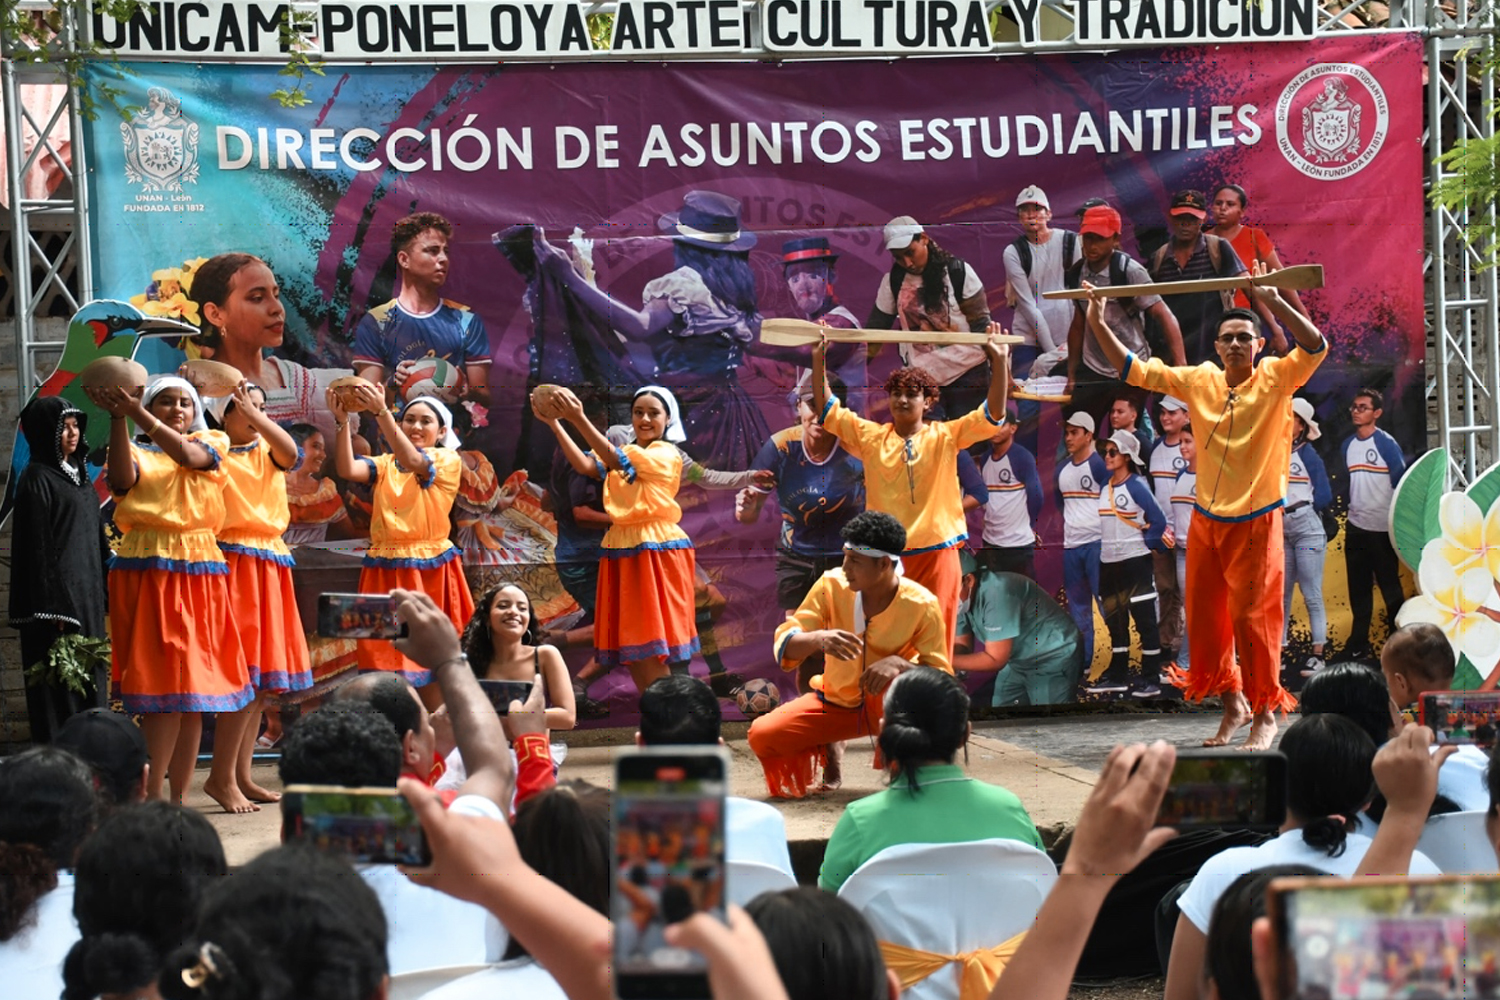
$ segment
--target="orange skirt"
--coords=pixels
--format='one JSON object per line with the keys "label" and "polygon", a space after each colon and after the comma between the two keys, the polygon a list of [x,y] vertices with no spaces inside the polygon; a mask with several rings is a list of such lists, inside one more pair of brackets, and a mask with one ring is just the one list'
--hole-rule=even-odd
{"label": "orange skirt", "polygon": [[113,568],[108,577],[113,678],[128,713],[229,712],[245,707],[255,697],[232,612],[226,575],[219,573],[185,572],[154,568]]}
{"label": "orange skirt", "polygon": [[[429,567],[393,567],[385,565],[364,565],[358,586],[361,593],[384,594],[396,588],[425,592],[447,616],[461,636],[473,613],[474,603],[456,549],[452,556],[438,565]],[[361,672],[379,671],[399,672],[415,687],[425,686],[433,680],[431,673],[395,650],[390,640],[367,639],[358,641],[358,665]]]}
{"label": "orange skirt", "polygon": [[606,548],[600,561],[595,620],[595,656],[600,664],[609,667],[663,657],[670,663],[687,662],[701,647],[696,629],[695,554],[691,547],[670,549],[637,549],[626,555],[614,556]]}
{"label": "orange skirt", "polygon": [[257,690],[281,693],[305,690],[313,685],[309,653],[297,608],[290,566],[279,563],[272,553],[260,554],[248,549],[223,549],[230,571],[228,582],[230,600],[237,613],[235,619],[252,683]]}

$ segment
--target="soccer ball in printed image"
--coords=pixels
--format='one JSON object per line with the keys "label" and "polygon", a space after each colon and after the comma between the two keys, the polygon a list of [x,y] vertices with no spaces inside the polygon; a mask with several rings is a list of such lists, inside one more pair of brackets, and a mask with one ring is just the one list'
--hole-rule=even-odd
{"label": "soccer ball in printed image", "polygon": [[765,678],[752,678],[735,695],[736,706],[748,721],[773,711],[780,704],[780,690],[774,682]]}
{"label": "soccer ball in printed image", "polygon": [[400,384],[398,392],[402,401],[407,402],[425,395],[434,397],[447,404],[455,403],[463,393],[465,381],[463,373],[456,365],[438,357],[425,357],[415,361]]}

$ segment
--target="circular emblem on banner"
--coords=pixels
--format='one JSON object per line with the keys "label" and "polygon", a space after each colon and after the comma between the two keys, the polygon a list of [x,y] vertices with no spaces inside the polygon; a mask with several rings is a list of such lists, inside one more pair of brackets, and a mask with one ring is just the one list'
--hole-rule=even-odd
{"label": "circular emblem on banner", "polygon": [[1318,180],[1339,180],[1359,172],[1372,161],[1383,145],[1389,131],[1389,103],[1375,76],[1359,65],[1347,63],[1323,63],[1312,66],[1291,80],[1282,92],[1276,106],[1277,145],[1288,162],[1301,173]]}

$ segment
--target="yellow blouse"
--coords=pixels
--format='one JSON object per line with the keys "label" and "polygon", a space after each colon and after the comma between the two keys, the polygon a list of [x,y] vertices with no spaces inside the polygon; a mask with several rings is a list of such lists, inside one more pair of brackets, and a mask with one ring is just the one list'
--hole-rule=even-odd
{"label": "yellow blouse", "polygon": [[223,464],[227,472],[224,494],[225,514],[218,542],[226,548],[258,550],[256,554],[271,554],[290,563],[290,552],[281,537],[290,522],[290,518],[285,471],[274,462],[269,442],[260,438],[248,444],[230,447]]}
{"label": "yellow blouse", "polygon": [[210,450],[215,458],[212,468],[196,469],[183,466],[156,446],[131,442],[131,453],[138,477],[134,486],[122,495],[116,494],[115,525],[123,533],[112,568],[131,569],[162,569],[213,574],[228,571],[215,539],[225,515],[224,488],[228,475],[224,461],[230,445],[226,434],[216,431],[199,431],[186,437]]}
{"label": "yellow blouse", "polygon": [[644,446],[628,444],[615,450],[623,468],[609,471],[596,456],[595,460],[604,480],[603,503],[613,522],[600,543],[616,557],[645,549],[680,549],[693,547],[687,535],[680,529],[681,509],[675,499],[680,483],[683,464],[682,454],[676,446],[661,439]]}
{"label": "yellow blouse", "polygon": [[457,496],[461,474],[461,457],[452,449],[436,447],[422,450],[432,463],[431,472],[419,473],[402,469],[391,454],[361,459],[371,466],[374,477],[370,540],[366,560],[397,560],[403,565],[419,562],[446,561],[456,549],[448,537],[450,530],[449,514]]}
{"label": "yellow blouse", "polygon": [[[947,653],[946,625],[938,600],[922,586],[902,577],[895,597],[886,609],[868,618],[862,638],[865,646],[862,660],[842,660],[830,653],[824,653],[823,694],[829,702],[844,707],[856,707],[864,701],[859,682],[865,665],[894,654],[914,663],[953,672]],[[783,656],[787,641],[793,634],[833,628],[855,633],[855,592],[850,590],[842,569],[831,570],[818,579],[800,605],[777,629],[774,636],[774,651],[783,669],[789,670],[798,665]]]}
{"label": "yellow blouse", "polygon": [[962,545],[968,536],[957,472],[957,452],[992,437],[1002,421],[991,420],[986,405],[954,420],[928,422],[908,441],[895,432],[893,426],[862,419],[832,397],[822,419],[825,426],[838,437],[846,452],[863,462],[867,509],[893,515],[907,530],[906,554],[915,554]]}

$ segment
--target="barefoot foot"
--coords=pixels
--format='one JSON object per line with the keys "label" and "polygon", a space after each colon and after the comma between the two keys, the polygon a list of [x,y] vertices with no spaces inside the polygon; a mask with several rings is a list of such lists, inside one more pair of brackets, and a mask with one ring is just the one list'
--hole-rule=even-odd
{"label": "barefoot foot", "polygon": [[1222,747],[1228,745],[1237,731],[1253,721],[1248,703],[1241,692],[1234,692],[1224,696],[1224,711],[1218,731],[1215,736],[1202,742],[1202,747]]}
{"label": "barefoot foot", "polygon": [[1247,751],[1269,750],[1278,730],[1273,712],[1266,711],[1255,715],[1253,723],[1245,742],[1239,749]]}
{"label": "barefoot foot", "polygon": [[821,787],[822,791],[831,791],[840,788],[842,784],[842,766],[844,754],[844,742],[839,742],[826,745],[825,750],[825,760],[824,777]]}
{"label": "barefoot foot", "polygon": [[245,814],[259,811],[259,806],[252,802],[242,793],[237,784],[225,786],[217,783],[211,777],[203,786],[204,792],[224,809],[227,814]]}
{"label": "barefoot foot", "polygon": [[253,781],[242,781],[238,782],[239,788],[242,794],[253,803],[279,803],[282,797],[281,793],[266,789]]}

